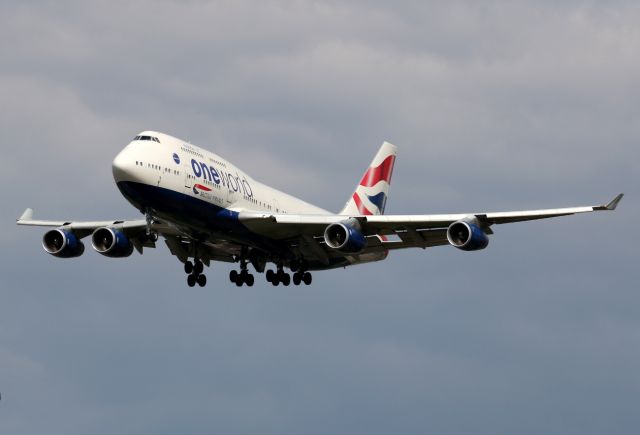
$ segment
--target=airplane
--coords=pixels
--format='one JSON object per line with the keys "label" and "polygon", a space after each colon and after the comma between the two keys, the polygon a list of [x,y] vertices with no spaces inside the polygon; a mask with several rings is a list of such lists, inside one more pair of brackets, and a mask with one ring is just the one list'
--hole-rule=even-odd
{"label": "airplane", "polygon": [[272,286],[312,284],[312,272],[384,260],[392,250],[450,245],[464,251],[475,251],[487,248],[493,225],[548,218],[597,211],[615,210],[624,194],[619,194],[606,205],[523,211],[420,215],[384,215],[398,148],[387,141],[383,143],[343,208],[337,213],[330,212],[259,182],[221,156],[180,139],[155,131],[144,131],[137,135],[113,160],[112,169],[114,180],[122,195],[144,215],[144,219],[99,221],[91,222],[35,220],[29,207],[17,221],[18,225],[51,227],[43,236],[42,247],[54,257],[71,258],[81,256],[85,250],[82,239],[90,236],[92,248],[106,257],[119,258],[129,257],[135,250],[142,255],[144,248],[155,248],[161,235],[170,252],[183,264],[188,286],[205,286],[207,281],[203,268],[217,262],[239,263],[239,270],[231,270],[228,279],[237,286],[253,286],[255,279],[248,266],[265,275]]}

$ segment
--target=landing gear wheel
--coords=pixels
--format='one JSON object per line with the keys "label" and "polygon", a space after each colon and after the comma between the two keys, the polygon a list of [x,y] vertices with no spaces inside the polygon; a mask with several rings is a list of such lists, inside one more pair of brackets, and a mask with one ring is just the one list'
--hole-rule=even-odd
{"label": "landing gear wheel", "polygon": [[293,274],[293,276],[292,281],[293,279],[293,284],[297,286],[300,285],[302,279],[300,273],[297,272]]}
{"label": "landing gear wheel", "polygon": [[304,272],[302,279],[305,285],[310,285],[312,281],[312,275],[308,272]]}
{"label": "landing gear wheel", "polygon": [[236,273],[235,274],[234,273],[235,279],[234,281],[236,285],[236,286],[240,287],[244,284],[247,283],[247,279],[248,273],[246,270],[242,270],[238,273],[237,271],[231,271]]}
{"label": "landing gear wheel", "polygon": [[189,287],[194,287],[196,283],[196,279],[197,279],[195,275],[192,274],[187,277],[187,283]]}
{"label": "landing gear wheel", "polygon": [[232,270],[231,272],[230,270],[229,277],[230,281],[234,283],[238,280],[239,275],[237,271],[236,270]]}
{"label": "landing gear wheel", "polygon": [[273,285],[274,286],[278,286],[281,282],[281,270],[279,270],[276,272],[271,271],[271,282]]}
{"label": "landing gear wheel", "polygon": [[248,274],[246,278],[246,283],[249,287],[253,286],[255,279],[253,274]]}
{"label": "landing gear wheel", "polygon": [[207,280],[205,275],[198,275],[196,279],[197,282],[200,287],[204,287],[206,284]]}
{"label": "landing gear wheel", "polygon": [[200,260],[196,260],[193,269],[196,274],[200,274],[202,273],[204,269],[204,265],[203,264]]}
{"label": "landing gear wheel", "polygon": [[268,282],[272,282],[272,284],[274,280],[276,275],[272,269],[268,269],[266,273],[266,278]]}
{"label": "landing gear wheel", "polygon": [[184,270],[186,274],[191,274],[194,268],[193,263],[190,261],[186,261],[184,264]]}
{"label": "landing gear wheel", "polygon": [[282,281],[285,286],[289,286],[291,281],[291,278],[289,274],[285,273],[283,273]]}

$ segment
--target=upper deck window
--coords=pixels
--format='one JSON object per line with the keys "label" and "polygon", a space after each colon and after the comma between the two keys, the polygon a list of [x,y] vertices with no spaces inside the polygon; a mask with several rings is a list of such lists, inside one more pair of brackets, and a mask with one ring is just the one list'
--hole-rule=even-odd
{"label": "upper deck window", "polygon": [[147,136],[137,136],[132,140],[150,141],[154,141],[158,143],[160,143],[159,139],[157,137]]}

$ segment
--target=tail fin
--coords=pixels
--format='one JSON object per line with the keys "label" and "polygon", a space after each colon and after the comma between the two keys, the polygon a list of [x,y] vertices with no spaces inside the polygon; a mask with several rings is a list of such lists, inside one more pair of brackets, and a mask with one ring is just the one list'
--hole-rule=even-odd
{"label": "tail fin", "polygon": [[339,214],[344,215],[379,215],[383,214],[388,196],[389,188],[397,151],[397,147],[385,141],[378,151],[369,167],[365,173],[355,191],[342,210]]}

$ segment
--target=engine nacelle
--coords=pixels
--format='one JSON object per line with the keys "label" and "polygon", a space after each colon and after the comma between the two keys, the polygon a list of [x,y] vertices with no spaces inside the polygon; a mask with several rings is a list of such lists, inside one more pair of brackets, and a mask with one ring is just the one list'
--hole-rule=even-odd
{"label": "engine nacelle", "polygon": [[331,224],[325,229],[324,236],[325,243],[331,248],[346,253],[359,253],[366,247],[367,243],[366,239],[360,230],[357,221],[353,222],[349,221],[345,221]]}
{"label": "engine nacelle", "polygon": [[126,235],[122,231],[107,227],[103,227],[95,230],[92,235],[92,245],[94,250],[99,253],[108,257],[118,258],[131,256],[133,249],[133,245]]}
{"label": "engine nacelle", "polygon": [[473,222],[463,221],[457,221],[450,225],[447,231],[447,238],[450,244],[459,249],[467,251],[472,251],[481,250],[487,247],[489,240],[487,235],[480,226]]}
{"label": "engine nacelle", "polygon": [[83,254],[85,248],[83,242],[71,231],[62,229],[58,229],[50,230],[44,234],[42,244],[45,251],[53,256],[63,258],[69,258],[78,257]]}

